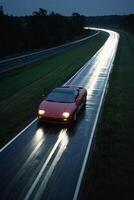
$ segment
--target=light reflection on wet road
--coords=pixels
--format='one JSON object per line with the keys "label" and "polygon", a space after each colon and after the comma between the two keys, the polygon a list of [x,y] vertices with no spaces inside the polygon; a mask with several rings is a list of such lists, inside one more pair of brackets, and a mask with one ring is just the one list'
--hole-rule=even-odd
{"label": "light reflection on wet road", "polygon": [[26,129],[24,133],[5,149],[0,154],[0,189],[1,199],[30,199],[34,199],[69,200],[73,199],[84,159],[89,141],[96,119],[98,111],[101,107],[100,103],[103,97],[109,75],[114,59],[117,47],[119,36],[116,32],[109,31],[109,38],[101,49],[95,54],[91,60],[86,63],[81,71],[75,77],[70,80],[67,84],[83,86],[87,89],[88,93],[86,107],[79,115],[73,127],[54,125],[48,125],[38,126],[37,121],[34,122],[31,126]]}

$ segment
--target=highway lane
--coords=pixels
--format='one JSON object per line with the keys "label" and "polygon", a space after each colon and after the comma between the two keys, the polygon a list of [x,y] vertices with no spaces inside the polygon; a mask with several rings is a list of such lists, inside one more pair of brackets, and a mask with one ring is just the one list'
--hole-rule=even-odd
{"label": "highway lane", "polygon": [[82,44],[83,43],[87,42],[88,39],[93,37],[100,33],[98,32],[96,32],[96,33],[90,36],[83,38],[82,39],[67,43],[62,45],[47,49],[37,52],[36,52],[29,54],[12,58],[7,59],[3,60],[0,60],[0,73],[7,72],[7,71],[22,67],[27,65],[32,64],[36,62],[39,62],[55,55],[63,52],[70,48],[78,46]]}
{"label": "highway lane", "polygon": [[32,199],[39,199],[66,200],[77,199],[82,177],[86,162],[86,158],[89,153],[99,113],[107,86],[108,79],[112,66],[114,60],[119,38],[119,36],[116,32],[109,31],[110,36],[102,48],[95,54],[91,60],[87,62],[79,72],[70,80],[65,84],[74,84],[86,87],[88,92],[86,107],[79,115],[76,122],[73,127],[62,126],[58,125],[50,125],[38,126],[37,119],[15,140],[5,148],[1,150],[0,157],[0,189],[1,199],[25,199],[23,200]]}

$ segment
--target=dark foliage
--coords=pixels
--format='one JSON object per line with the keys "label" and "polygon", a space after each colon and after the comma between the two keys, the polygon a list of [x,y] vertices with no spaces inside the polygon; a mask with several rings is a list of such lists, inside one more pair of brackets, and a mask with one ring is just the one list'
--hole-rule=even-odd
{"label": "dark foliage", "polygon": [[123,28],[130,31],[134,31],[134,14],[129,14],[131,15],[124,15],[120,16],[120,15],[102,16],[88,17],[86,17],[86,24],[91,26],[100,27],[114,27],[114,28],[118,27]]}
{"label": "dark foliage", "polygon": [[127,30],[134,32],[134,14],[131,14],[127,16],[125,21],[124,26]]}
{"label": "dark foliage", "polygon": [[116,27],[118,26],[122,26],[125,20],[126,16],[115,15],[112,15],[108,16],[101,16],[87,17],[86,20],[87,24],[90,24],[91,26],[95,26],[106,27],[104,26],[108,27],[112,26]]}
{"label": "dark foliage", "polygon": [[4,15],[4,13],[2,9],[1,8],[0,17],[0,57],[18,52],[41,48],[46,48],[58,45],[70,40],[71,40],[75,37],[80,36],[85,34],[83,27],[85,22],[85,18],[77,13],[73,13],[71,17],[66,17],[59,14],[53,12],[48,15],[46,10],[41,8],[40,7],[39,11],[33,12],[33,16],[17,17],[10,16]]}

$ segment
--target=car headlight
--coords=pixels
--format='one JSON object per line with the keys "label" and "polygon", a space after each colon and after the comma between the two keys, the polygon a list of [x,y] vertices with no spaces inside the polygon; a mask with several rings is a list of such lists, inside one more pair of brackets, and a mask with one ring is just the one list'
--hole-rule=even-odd
{"label": "car headlight", "polygon": [[62,115],[64,118],[69,118],[70,114],[69,112],[63,112]]}
{"label": "car headlight", "polygon": [[44,115],[45,113],[45,111],[43,110],[38,110],[38,114],[40,115]]}

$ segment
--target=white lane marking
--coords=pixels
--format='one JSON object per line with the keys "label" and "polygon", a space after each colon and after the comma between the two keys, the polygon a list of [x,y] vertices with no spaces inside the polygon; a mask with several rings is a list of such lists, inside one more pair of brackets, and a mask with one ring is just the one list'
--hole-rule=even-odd
{"label": "white lane marking", "polygon": [[[95,132],[96,127],[98,119],[102,104],[104,99],[105,93],[107,89],[107,86],[109,78],[115,57],[118,45],[119,38],[119,34],[115,32],[111,31],[110,31],[112,35],[116,35],[117,36],[116,38],[116,42],[114,47],[113,45],[114,49],[113,56],[110,58],[109,69],[108,73],[104,87],[100,102],[99,106],[95,120],[92,130],[88,145],[84,159],[80,173],[76,187],[74,195],[73,200],[77,200],[78,198],[79,193],[82,180],[84,173],[88,158],[92,143],[94,134]],[[104,31],[107,31],[103,29],[101,29]]]}
{"label": "white lane marking", "polygon": [[[5,195],[4,198],[6,198],[8,196],[12,186],[17,182],[17,180],[21,179],[21,178],[26,170],[27,170],[26,167],[28,167],[28,163],[32,160],[35,155],[36,154],[43,143],[45,139],[45,137],[42,137],[40,141],[33,151],[27,159],[19,170],[16,174],[12,180],[9,184]],[[41,129],[38,129],[36,134],[38,134],[38,131]]]}
{"label": "white lane marking", "polygon": [[13,142],[27,129],[35,122],[36,122],[38,118],[35,119],[28,125],[20,132],[11,140],[3,147],[0,149],[0,153],[3,151]]}
{"label": "white lane marking", "polygon": [[[11,143],[15,141],[15,139],[16,139],[30,126],[36,121],[37,121],[38,118],[37,118],[34,120],[20,132],[10,141],[3,147],[0,149],[0,153],[6,149]],[[86,67],[85,64],[81,69],[74,74],[64,85],[68,84],[82,69]],[[99,34],[100,32],[99,30],[97,33],[91,36],[87,37],[86,38],[86,39],[84,38],[80,40],[72,42],[72,43],[76,43],[80,41],[85,39],[86,40],[87,38],[91,38]],[[100,50],[98,50],[96,54],[90,59],[90,61],[94,59],[92,58],[96,57],[94,56],[97,55]],[[57,48],[60,46],[51,48],[52,49]],[[69,45],[69,43],[65,44],[68,45]],[[63,46],[65,45],[60,45]]]}
{"label": "white lane marking", "polygon": [[93,37],[97,35],[98,33],[99,35],[99,30],[98,32],[90,36],[83,38],[82,39],[71,42],[61,45],[47,49],[32,53],[16,57],[5,59],[0,61],[0,64],[6,62],[18,59],[23,58],[34,55],[39,54],[44,52],[44,53],[52,50],[57,49],[61,47],[65,47],[71,45],[76,44],[83,41]]}
{"label": "white lane marking", "polygon": [[[89,154],[88,150],[88,148],[90,152],[90,150],[92,141],[94,132],[95,130],[96,125],[99,113],[99,111],[100,110],[98,110],[96,118],[95,123],[92,130],[92,135],[91,133],[92,137],[90,139],[87,151],[86,152],[86,153],[82,167],[80,175],[78,181],[74,196],[74,200],[77,199],[81,183],[84,172],[84,171],[86,164],[88,156],[88,152]],[[36,184],[32,190],[32,193],[33,191],[36,186]],[[100,105],[99,109],[101,108],[101,104],[103,103],[100,103]],[[94,58],[97,54],[97,53],[93,56]],[[40,171],[40,173],[43,173],[44,169],[43,171]],[[75,75],[71,78],[72,81],[72,79]],[[103,97],[102,100],[100,101],[103,101]],[[78,74],[78,73],[79,72],[75,73]],[[68,83],[70,80],[67,82]],[[104,93],[105,95],[105,90]],[[53,153],[55,152],[50,152]],[[112,68],[112,65],[111,66]],[[110,74],[110,71],[109,72]],[[40,177],[40,174],[39,175]]]}
{"label": "white lane marking", "polygon": [[42,198],[41,197],[43,193],[50,178],[57,164],[65,150],[69,141],[69,138],[67,134],[67,129],[65,129],[65,130],[62,135],[61,134],[62,139],[60,143],[60,146],[58,152],[57,152],[55,157],[47,173],[46,174],[44,179],[39,187],[39,189],[38,189],[34,198],[34,200],[38,200]]}
{"label": "white lane marking", "polygon": [[92,64],[92,60],[94,60],[95,56],[96,58],[98,54],[99,54],[103,47],[101,47],[93,57],[83,65],[83,67],[78,70],[67,82],[62,85],[65,86],[71,82],[77,75],[81,73],[83,69],[87,67],[91,62]]}
{"label": "white lane marking", "polygon": [[29,190],[27,194],[24,199],[24,200],[28,200],[33,192],[41,177],[48,164],[52,157],[59,145],[63,138],[64,134],[67,130],[68,129],[62,129],[59,134],[58,140],[57,140],[50,153],[44,164],[41,169],[35,180]]}

